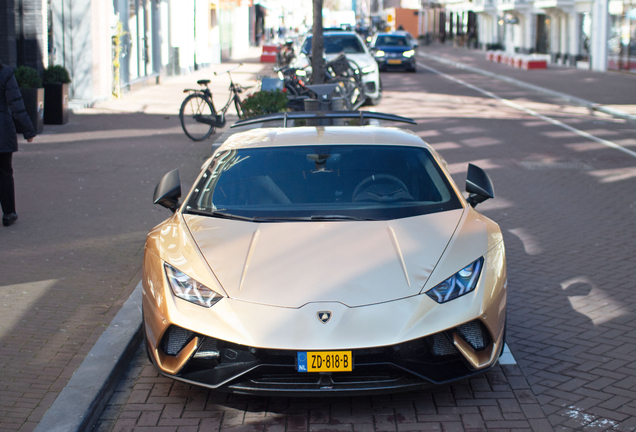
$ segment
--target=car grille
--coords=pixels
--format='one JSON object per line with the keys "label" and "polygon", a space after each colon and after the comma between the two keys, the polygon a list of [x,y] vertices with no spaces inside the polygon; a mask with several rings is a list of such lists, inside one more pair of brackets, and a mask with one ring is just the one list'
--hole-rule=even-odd
{"label": "car grille", "polygon": [[321,391],[331,388],[346,392],[402,388],[428,381],[440,383],[471,375],[478,372],[471,367],[452,342],[455,332],[476,351],[487,348],[491,342],[491,336],[481,321],[475,320],[446,331],[394,345],[351,350],[354,358],[354,371],[343,373],[305,373],[296,371],[297,350],[265,349],[236,344],[194,333],[172,325],[165,334],[160,346],[167,355],[177,355],[196,335],[199,339],[197,350],[176,376],[183,379],[215,388],[224,388],[231,391],[254,393],[265,392],[301,392]]}

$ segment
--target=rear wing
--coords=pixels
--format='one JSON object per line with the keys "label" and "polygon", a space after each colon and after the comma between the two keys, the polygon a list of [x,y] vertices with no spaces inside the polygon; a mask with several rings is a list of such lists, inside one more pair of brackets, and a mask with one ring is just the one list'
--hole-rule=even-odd
{"label": "rear wing", "polygon": [[293,120],[324,119],[359,119],[362,126],[365,119],[374,119],[399,122],[411,124],[418,124],[412,119],[391,114],[366,111],[301,111],[297,112],[289,112],[268,114],[256,117],[238,121],[231,126],[231,128],[260,123],[283,120],[283,127],[287,127],[287,120]]}

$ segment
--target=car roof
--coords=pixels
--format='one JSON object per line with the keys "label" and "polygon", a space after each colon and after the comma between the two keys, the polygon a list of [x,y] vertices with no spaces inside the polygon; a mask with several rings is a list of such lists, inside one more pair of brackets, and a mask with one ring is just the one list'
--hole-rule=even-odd
{"label": "car roof", "polygon": [[[329,30],[325,30],[324,32],[323,30],[323,36],[329,35],[330,36],[347,36],[347,35],[360,37],[359,36],[355,31],[343,30],[332,30],[334,31]],[[309,38],[313,36],[313,34],[309,34],[308,33],[307,38]]]}
{"label": "car roof", "polygon": [[254,129],[232,135],[220,146],[219,150],[227,150],[248,148],[300,146],[309,145],[388,145],[425,147],[431,149],[425,142],[412,132],[392,127],[368,126],[321,126],[319,127],[265,128]]}
{"label": "car roof", "polygon": [[391,36],[404,37],[408,36],[404,33],[392,32],[384,32],[380,33],[376,33],[376,36]]}

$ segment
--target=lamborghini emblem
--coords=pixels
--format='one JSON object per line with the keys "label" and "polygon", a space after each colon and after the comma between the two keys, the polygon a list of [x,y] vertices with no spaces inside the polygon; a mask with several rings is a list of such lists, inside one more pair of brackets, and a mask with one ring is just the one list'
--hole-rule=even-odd
{"label": "lamborghini emblem", "polygon": [[327,310],[323,310],[325,311],[318,311],[317,314],[318,318],[321,322],[326,324],[330,319],[332,315],[332,312]]}

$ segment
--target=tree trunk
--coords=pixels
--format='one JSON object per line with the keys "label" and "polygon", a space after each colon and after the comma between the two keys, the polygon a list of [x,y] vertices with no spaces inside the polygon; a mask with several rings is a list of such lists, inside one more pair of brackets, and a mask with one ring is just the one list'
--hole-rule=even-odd
{"label": "tree trunk", "polygon": [[325,73],[324,68],[323,50],[324,50],[323,36],[322,13],[323,0],[313,0],[313,26],[312,49],[312,84],[324,84]]}

